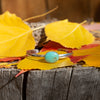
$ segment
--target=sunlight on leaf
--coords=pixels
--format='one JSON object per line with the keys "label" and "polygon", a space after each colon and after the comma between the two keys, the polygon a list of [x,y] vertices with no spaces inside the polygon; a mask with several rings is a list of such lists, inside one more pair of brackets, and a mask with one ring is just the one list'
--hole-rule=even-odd
{"label": "sunlight on leaf", "polygon": [[27,25],[18,17],[14,14],[12,14],[7,11],[8,12],[3,13],[5,14],[0,15],[0,57],[13,57],[13,56],[15,57],[24,56],[26,55],[26,51],[32,49],[34,49],[35,45],[35,42],[33,37],[32,36],[32,32],[31,28]]}
{"label": "sunlight on leaf", "polygon": [[61,44],[62,46],[70,48],[80,48],[81,46],[91,44],[94,40],[94,36],[89,32],[80,24],[76,23],[68,22],[68,20],[61,20],[63,21],[59,21],[51,23],[47,25],[46,24],[45,31],[46,35],[49,41],[50,40],[51,40]]}

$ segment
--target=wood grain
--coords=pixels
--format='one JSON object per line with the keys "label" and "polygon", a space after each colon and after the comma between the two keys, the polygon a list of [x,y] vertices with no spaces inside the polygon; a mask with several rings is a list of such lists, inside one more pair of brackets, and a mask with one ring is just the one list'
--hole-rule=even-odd
{"label": "wood grain", "polygon": [[100,71],[99,73],[98,69],[91,67],[81,67],[79,68],[74,68],[73,73],[72,79],[71,81],[69,93],[68,98],[68,100],[100,100]]}
{"label": "wood grain", "polygon": [[92,0],[66,0],[68,1],[64,0],[48,0],[48,6],[49,6],[48,8],[50,9],[56,6],[57,4],[59,7],[59,9],[55,12],[51,14],[50,13],[51,17],[54,17],[60,19],[65,19],[67,18],[71,21],[82,22],[84,20],[88,19],[92,19],[96,21],[100,21],[100,15],[99,11],[100,7],[100,0],[94,0],[96,1]]}
{"label": "wood grain", "polygon": [[51,15],[51,19],[52,18],[57,18],[61,20],[62,19],[69,19],[71,21],[77,22],[81,22],[87,19],[94,19],[96,21],[100,21],[100,15],[99,11],[100,7],[100,0],[94,0],[96,1],[92,0],[0,0],[1,2],[1,8],[2,12],[4,12],[8,10],[9,11],[12,13],[18,14],[16,15],[20,17],[23,19],[45,13],[46,12],[51,9],[55,8],[58,4],[59,7],[58,10],[53,12],[53,13],[46,17],[47,16],[39,18],[32,20],[30,21],[38,21],[43,20],[47,18],[50,18],[50,17]]}
{"label": "wood grain", "polygon": [[2,9],[1,0],[0,1],[0,14],[2,14]]}
{"label": "wood grain", "polygon": [[[43,0],[3,0],[1,1],[2,5],[2,12],[4,12],[8,10],[9,11],[12,13],[16,13],[15,14],[23,19],[25,19],[29,17],[35,16],[40,14],[44,14],[42,13],[46,12],[45,1]],[[41,17],[43,18],[39,18],[32,21],[39,21],[45,19],[45,17]]]}
{"label": "wood grain", "polygon": [[[44,71],[34,70],[36,71],[31,71],[28,73],[28,77],[24,77],[25,78],[27,78],[27,83],[23,84],[23,79],[23,75],[22,75],[5,86],[4,88],[0,89],[0,99],[3,100],[40,100],[100,100],[100,94],[99,96],[100,90],[100,70],[93,67],[85,67],[77,66],[73,68],[62,68],[50,70]],[[0,69],[0,87],[2,86],[14,77],[19,71],[15,69]],[[26,93],[24,94],[25,98],[23,99],[22,99],[23,93]],[[22,90],[25,90],[26,92],[27,93],[23,92],[22,94]],[[25,86],[27,87],[22,87]],[[23,89],[24,88],[26,89]]]}
{"label": "wood grain", "polygon": [[64,0],[48,0],[49,8],[50,9],[56,5],[60,6],[59,7],[58,11],[57,11],[50,15],[53,17],[55,17],[59,19],[66,19],[67,18],[71,21],[75,21],[80,22],[90,17],[90,0],[66,0],[68,1]]}
{"label": "wood grain", "polygon": [[[22,91],[23,77],[21,76],[16,79],[12,81],[4,87],[0,89],[0,100],[22,100]],[[15,69],[0,69],[0,87],[1,87],[14,77],[19,71]]]}
{"label": "wood grain", "polygon": [[94,21],[99,22],[100,22],[100,12],[99,14],[100,10],[100,0],[94,0],[96,1],[92,0],[91,1],[91,17],[94,18]]}
{"label": "wood grain", "polygon": [[27,99],[28,100],[66,100],[67,92],[69,84],[71,72],[72,68],[66,68],[68,69],[63,68],[61,69],[54,70],[44,71],[32,71],[29,73],[27,87],[27,94],[26,92],[27,96],[26,95]]}

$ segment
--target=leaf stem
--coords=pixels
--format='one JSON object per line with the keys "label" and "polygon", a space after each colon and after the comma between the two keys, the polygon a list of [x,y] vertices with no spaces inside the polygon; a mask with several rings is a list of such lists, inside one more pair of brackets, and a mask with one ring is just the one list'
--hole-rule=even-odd
{"label": "leaf stem", "polygon": [[24,21],[28,21],[36,18],[42,17],[53,12],[54,11],[58,9],[58,6],[55,7],[55,8],[47,12],[40,15],[35,16],[27,18],[28,19],[24,19]]}

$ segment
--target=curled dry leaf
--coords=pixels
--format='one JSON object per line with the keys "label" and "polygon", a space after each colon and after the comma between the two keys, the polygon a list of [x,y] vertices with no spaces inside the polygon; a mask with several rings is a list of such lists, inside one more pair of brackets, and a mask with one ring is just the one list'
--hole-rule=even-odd
{"label": "curled dry leaf", "polygon": [[51,23],[47,25],[46,24],[45,31],[46,35],[49,41],[50,40],[51,40],[61,44],[62,46],[70,48],[80,48],[81,46],[91,44],[94,40],[94,36],[88,31],[80,24],[76,23],[68,22],[68,20],[61,20],[63,21],[59,21]]}

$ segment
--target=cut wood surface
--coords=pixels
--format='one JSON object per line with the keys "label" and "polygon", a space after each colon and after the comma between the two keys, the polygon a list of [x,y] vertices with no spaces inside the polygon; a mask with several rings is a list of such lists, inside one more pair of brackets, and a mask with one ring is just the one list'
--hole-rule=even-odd
{"label": "cut wood surface", "polygon": [[[12,81],[4,87],[2,88],[0,88],[0,100],[22,100],[22,91],[23,81],[23,77],[21,76],[16,79]],[[0,87],[1,87],[14,77],[19,71],[15,69],[0,69]]]}
{"label": "cut wood surface", "polygon": [[68,100],[100,100],[100,78],[99,80],[100,76],[100,72],[98,71],[99,70],[91,67],[90,68],[86,67],[81,67],[79,68],[74,68],[73,73],[71,80],[69,93],[68,98]]}
{"label": "cut wood surface", "polygon": [[27,89],[26,93],[27,95],[27,100],[66,100],[67,93],[70,80],[71,72],[72,68],[66,68],[68,69],[62,68],[64,69],[59,69],[47,71],[31,71],[28,76]]}
{"label": "cut wood surface", "polygon": [[[16,80],[14,80],[5,86],[4,88],[0,89],[0,99],[2,100],[100,100],[100,94],[99,96],[100,90],[100,73],[99,69],[92,67],[84,67],[79,66],[72,68],[73,67],[64,68],[60,68],[51,70],[43,71],[35,70],[31,71],[26,75],[25,73],[24,79],[23,76],[24,75],[19,76]],[[18,70],[6,69],[1,69],[0,72],[0,87],[12,79],[12,77],[16,75],[19,71]],[[23,85],[23,80],[24,80],[25,83]],[[22,91],[23,90],[25,91]],[[23,96],[23,99],[22,98]]]}

